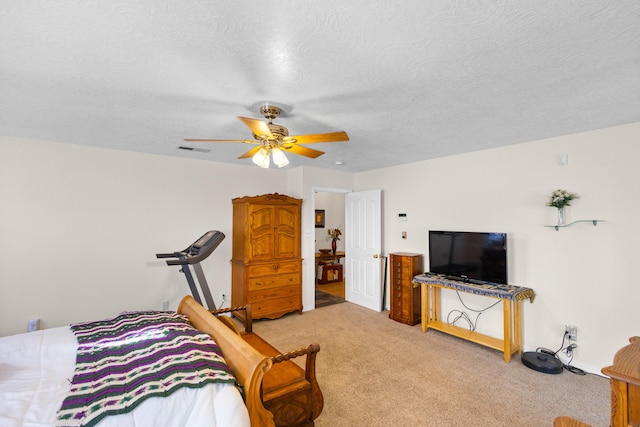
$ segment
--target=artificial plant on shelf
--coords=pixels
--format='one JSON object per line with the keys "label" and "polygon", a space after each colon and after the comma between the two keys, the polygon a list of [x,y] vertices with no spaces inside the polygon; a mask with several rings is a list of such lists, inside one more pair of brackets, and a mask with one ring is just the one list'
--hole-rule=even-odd
{"label": "artificial plant on shelf", "polygon": [[332,243],[331,248],[334,255],[335,255],[337,248],[337,244],[336,242],[340,240],[340,237],[342,234],[341,226],[339,226],[333,229],[329,228],[327,231],[328,237],[327,235],[327,240],[331,240]]}
{"label": "artificial plant on shelf", "polygon": [[557,208],[558,216],[558,225],[564,225],[564,208],[570,205],[573,200],[581,198],[578,194],[570,192],[566,190],[561,189],[557,189],[552,192],[547,203],[547,206]]}

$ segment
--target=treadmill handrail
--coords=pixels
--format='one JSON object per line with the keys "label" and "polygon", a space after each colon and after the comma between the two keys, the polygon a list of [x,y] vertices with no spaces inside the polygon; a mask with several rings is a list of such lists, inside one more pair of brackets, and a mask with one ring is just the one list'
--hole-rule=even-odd
{"label": "treadmill handrail", "polygon": [[181,256],[186,255],[185,251],[180,251],[182,252],[164,253],[156,254],[156,257],[159,258],[178,258]]}
{"label": "treadmill handrail", "polygon": [[178,251],[171,253],[160,253],[156,254],[156,258],[178,258],[174,260],[166,260],[167,265],[173,265],[196,264],[205,259],[215,250],[224,239],[225,237],[224,233],[216,230],[210,230],[202,236],[186,249],[182,251]]}

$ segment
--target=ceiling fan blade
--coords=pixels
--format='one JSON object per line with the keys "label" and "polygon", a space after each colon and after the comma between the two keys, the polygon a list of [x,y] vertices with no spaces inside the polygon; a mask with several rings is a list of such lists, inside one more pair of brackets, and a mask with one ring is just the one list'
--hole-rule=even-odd
{"label": "ceiling fan blade", "polygon": [[258,143],[258,141],[252,140],[237,140],[217,139],[184,139],[184,141],[189,142],[237,142],[250,143],[248,144],[254,143]]}
{"label": "ceiling fan blade", "polygon": [[238,157],[238,159],[249,158],[254,156],[262,147],[263,146],[259,146],[252,148],[252,149]]}
{"label": "ceiling fan blade", "polygon": [[328,133],[320,134],[315,134],[301,135],[291,136],[283,138],[286,141],[290,141],[294,138],[296,143],[300,143],[304,144],[313,143],[334,142],[347,141],[349,140],[347,133],[343,131]]}
{"label": "ceiling fan blade", "polygon": [[312,158],[316,158],[324,154],[324,152],[317,150],[298,145],[294,144],[288,146],[284,145],[280,147],[284,152],[289,152],[307,157]]}
{"label": "ceiling fan blade", "polygon": [[267,123],[261,120],[238,116],[238,117],[244,124],[250,128],[254,135],[255,135],[260,139],[273,139],[274,137],[267,125]]}

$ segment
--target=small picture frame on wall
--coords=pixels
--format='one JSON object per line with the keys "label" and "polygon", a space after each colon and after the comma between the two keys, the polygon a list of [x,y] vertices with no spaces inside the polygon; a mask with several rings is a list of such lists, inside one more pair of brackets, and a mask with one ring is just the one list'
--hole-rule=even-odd
{"label": "small picture frame on wall", "polygon": [[315,228],[324,228],[325,226],[325,210],[315,210]]}

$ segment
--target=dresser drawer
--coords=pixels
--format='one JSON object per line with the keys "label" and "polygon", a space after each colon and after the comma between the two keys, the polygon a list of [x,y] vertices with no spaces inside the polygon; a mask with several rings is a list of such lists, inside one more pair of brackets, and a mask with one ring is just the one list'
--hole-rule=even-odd
{"label": "dresser drawer", "polygon": [[302,296],[299,285],[293,285],[291,286],[284,286],[265,289],[251,292],[247,294],[247,303],[251,303],[252,307],[257,303],[263,303],[267,301],[280,298],[289,298],[294,297],[298,299]]}
{"label": "dresser drawer", "polygon": [[301,282],[301,275],[298,273],[294,273],[290,274],[273,275],[258,277],[248,277],[248,291],[251,292],[260,291],[266,289],[281,287],[292,285],[296,285],[300,286]]}
{"label": "dresser drawer", "polygon": [[413,263],[409,260],[402,258],[400,259],[402,260],[396,261],[392,273],[393,282],[406,286],[412,285],[412,279],[414,275],[414,270]]}
{"label": "dresser drawer", "polygon": [[301,269],[301,263],[298,261],[289,261],[287,262],[273,262],[256,264],[252,264],[247,267],[247,271],[248,277],[252,277],[290,273],[300,273]]}
{"label": "dresser drawer", "polygon": [[397,272],[393,272],[393,274],[391,282],[393,285],[399,285],[405,287],[413,287],[412,278],[413,280],[413,275],[405,274],[401,274]]}
{"label": "dresser drawer", "polygon": [[302,307],[300,294],[296,295],[292,295],[288,297],[278,298],[270,300],[265,300],[251,303],[252,315],[256,318],[272,318],[279,317],[285,313],[296,310],[301,311]]}
{"label": "dresser drawer", "polygon": [[392,300],[392,317],[397,320],[403,321],[408,319],[409,315],[409,310],[410,304],[407,300],[404,292],[401,286],[395,285],[393,290],[394,294]]}

